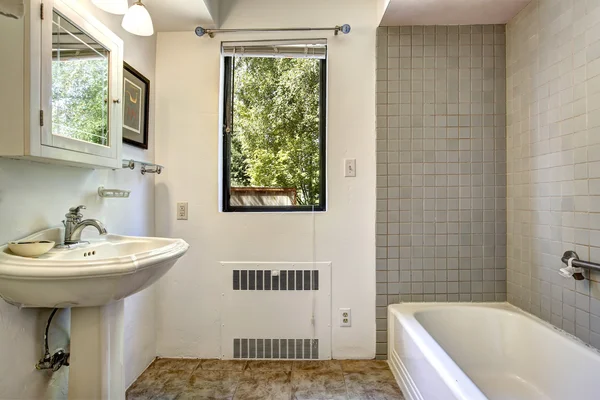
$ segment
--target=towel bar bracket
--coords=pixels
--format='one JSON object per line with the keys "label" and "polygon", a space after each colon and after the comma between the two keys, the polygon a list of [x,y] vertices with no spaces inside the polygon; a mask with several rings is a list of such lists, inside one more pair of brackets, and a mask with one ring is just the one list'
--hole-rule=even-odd
{"label": "towel bar bracket", "polygon": [[152,163],[133,160],[123,160],[122,168],[134,170],[136,167],[136,165],[140,167],[140,171],[142,175],[149,174],[161,174],[164,168],[164,166]]}
{"label": "towel bar bracket", "polygon": [[[572,266],[578,268],[584,268],[586,269],[600,271],[600,264],[588,261],[580,260],[578,254],[574,251],[566,251],[563,255],[561,259],[563,263],[568,265],[570,259],[572,259]],[[580,280],[584,279],[583,274],[575,274],[574,277],[575,279]],[[580,275],[582,276],[575,276]]]}

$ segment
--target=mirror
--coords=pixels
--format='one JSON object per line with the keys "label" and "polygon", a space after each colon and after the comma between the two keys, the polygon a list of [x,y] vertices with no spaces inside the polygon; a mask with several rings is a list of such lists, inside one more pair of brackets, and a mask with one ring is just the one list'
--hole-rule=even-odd
{"label": "mirror", "polygon": [[52,36],[52,134],[63,136],[103,146],[109,146],[109,58],[110,52],[93,38],[54,9],[53,13]]}

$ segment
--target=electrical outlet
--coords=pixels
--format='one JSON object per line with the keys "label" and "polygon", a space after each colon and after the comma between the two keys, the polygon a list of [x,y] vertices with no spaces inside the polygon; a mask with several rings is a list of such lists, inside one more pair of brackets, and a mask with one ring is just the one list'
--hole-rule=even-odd
{"label": "electrical outlet", "polygon": [[177,220],[188,220],[188,203],[186,202],[181,202],[177,203]]}
{"label": "electrical outlet", "polygon": [[349,308],[340,308],[339,310],[340,324],[341,327],[351,327],[351,321],[352,323],[351,316],[351,309]]}
{"label": "electrical outlet", "polygon": [[356,177],[356,159],[345,159],[344,162],[344,176],[347,177]]}

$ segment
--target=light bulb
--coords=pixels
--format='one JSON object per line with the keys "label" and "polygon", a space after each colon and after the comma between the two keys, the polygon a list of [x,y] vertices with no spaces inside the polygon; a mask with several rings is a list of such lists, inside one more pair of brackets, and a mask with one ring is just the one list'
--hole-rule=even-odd
{"label": "light bulb", "polygon": [[146,8],[141,1],[138,1],[132,5],[124,16],[122,22],[122,27],[127,31],[133,34],[141,36],[151,36],[154,32],[152,20],[150,15]]}

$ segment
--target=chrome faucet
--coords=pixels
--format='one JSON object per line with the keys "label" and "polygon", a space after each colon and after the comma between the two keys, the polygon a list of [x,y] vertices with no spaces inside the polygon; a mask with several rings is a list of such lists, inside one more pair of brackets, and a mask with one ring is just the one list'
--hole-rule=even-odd
{"label": "chrome faucet", "polygon": [[84,229],[89,226],[95,227],[101,235],[105,235],[108,233],[104,225],[100,221],[93,219],[82,220],[83,216],[80,212],[81,209],[86,209],[86,207],[82,205],[70,208],[68,213],[65,214],[66,220],[62,221],[65,227],[65,234],[64,245],[67,246],[81,243],[81,234]]}

